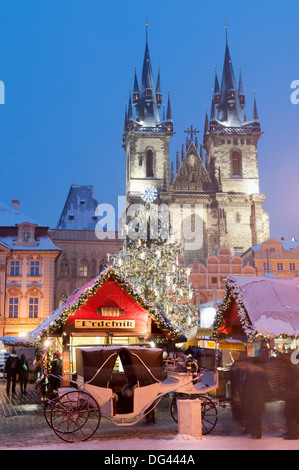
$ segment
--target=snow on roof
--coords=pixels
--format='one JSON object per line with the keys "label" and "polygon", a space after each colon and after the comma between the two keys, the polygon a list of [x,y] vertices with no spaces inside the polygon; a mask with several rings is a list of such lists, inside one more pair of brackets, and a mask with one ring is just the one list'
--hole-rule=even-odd
{"label": "snow on roof", "polygon": [[297,248],[298,246],[298,241],[292,240],[283,240],[268,239],[261,243],[250,248],[251,250],[255,252],[261,249],[262,249],[262,245],[264,245],[269,242],[270,244],[271,242],[271,240],[273,240],[273,243],[281,243],[284,250],[285,250],[289,251]]}
{"label": "snow on roof", "polygon": [[37,224],[37,222],[21,212],[11,207],[0,201],[0,226],[3,227],[10,227],[26,222],[34,224]]}
{"label": "snow on roof", "polygon": [[0,237],[0,244],[4,243],[3,244],[10,249],[14,250],[15,251],[19,250],[22,251],[43,251],[56,250],[61,251],[61,249],[54,245],[49,236],[45,235],[37,238],[37,245],[33,246],[15,246],[15,241],[16,243],[17,236],[4,236]]}
{"label": "snow on roof", "polygon": [[227,278],[226,290],[226,294],[222,302],[219,306],[215,323],[220,326],[225,316],[225,314],[229,309],[233,299],[236,301],[238,308],[238,313],[244,329],[248,336],[261,336],[274,338],[278,336],[295,337],[299,337],[299,278],[294,278],[290,279],[278,277],[274,278],[264,277],[231,276]]}
{"label": "snow on roof", "polygon": [[72,185],[69,192],[63,211],[57,226],[58,229],[85,230],[94,230],[99,219],[95,214],[98,203],[93,186]]}
{"label": "snow on roof", "polygon": [[104,282],[108,280],[109,277],[113,276],[116,282],[120,284],[123,289],[141,305],[144,310],[148,311],[150,315],[156,323],[162,330],[167,331],[178,340],[184,342],[187,338],[174,326],[170,322],[163,313],[159,311],[148,302],[144,298],[136,288],[120,273],[111,267],[108,267],[95,278],[83,287],[78,289],[71,294],[58,309],[54,311],[32,331],[27,335],[26,340],[30,343],[38,342],[43,338],[49,336],[59,328],[59,326],[67,320],[68,316],[72,314],[82,306],[89,299],[90,295],[99,289]]}

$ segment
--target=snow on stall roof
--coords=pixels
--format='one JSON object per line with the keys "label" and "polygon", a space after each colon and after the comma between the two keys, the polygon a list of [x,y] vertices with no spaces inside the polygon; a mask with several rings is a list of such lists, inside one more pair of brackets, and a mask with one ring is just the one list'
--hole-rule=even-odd
{"label": "snow on stall roof", "polygon": [[299,278],[293,278],[291,279],[278,277],[274,278],[270,277],[262,277],[230,276],[228,279],[228,284],[233,283],[245,308],[253,327],[258,333],[274,337],[283,334],[291,336],[299,336]]}

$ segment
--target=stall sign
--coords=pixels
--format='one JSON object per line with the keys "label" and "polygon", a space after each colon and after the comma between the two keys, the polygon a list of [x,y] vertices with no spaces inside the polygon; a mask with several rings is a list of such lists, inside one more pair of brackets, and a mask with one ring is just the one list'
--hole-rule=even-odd
{"label": "stall sign", "polygon": [[245,351],[245,343],[232,341],[225,340],[227,341],[219,341],[219,349],[226,349],[236,351]]}
{"label": "stall sign", "polygon": [[135,320],[94,320],[82,319],[78,319],[76,320],[75,321],[75,328],[80,328],[85,329],[83,328],[94,329],[135,329]]}

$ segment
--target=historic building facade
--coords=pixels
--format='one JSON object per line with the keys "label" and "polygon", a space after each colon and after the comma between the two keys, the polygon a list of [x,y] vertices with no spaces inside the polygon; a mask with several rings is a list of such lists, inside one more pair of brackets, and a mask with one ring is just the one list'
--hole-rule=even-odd
{"label": "historic building facade", "polygon": [[114,254],[119,251],[122,241],[118,239],[117,232],[105,232],[102,237],[98,237],[96,231],[99,218],[96,214],[98,203],[93,186],[72,185],[69,191],[63,210],[56,228],[52,230],[53,234],[52,236],[53,242],[61,249],[61,254],[56,263],[55,278],[55,295],[54,302],[55,308],[59,307],[63,302],[67,298],[76,290],[98,275],[107,265],[107,254]]}
{"label": "historic building facade", "polygon": [[[159,113],[162,103],[160,72],[155,86],[149,52],[148,39],[146,33],[146,45],[140,85],[135,71],[133,91],[126,110],[123,137],[123,147],[126,153],[126,186],[127,206],[145,199],[161,204],[167,204],[171,209],[171,228],[183,242],[186,264],[190,264],[195,257],[202,263],[225,243],[233,255],[239,255],[247,249],[269,238],[269,217],[262,207],[266,195],[260,193],[259,184],[257,145],[262,133],[258,115],[256,101],[254,96],[253,118],[249,121],[245,114],[245,100],[241,72],[238,85],[234,73],[227,38],[221,86],[216,72],[210,117],[206,116],[203,141],[199,148],[196,128],[191,127],[188,131],[186,146],[182,146],[181,155],[177,152],[176,161],[171,162],[169,147],[173,132],[173,123],[169,93],[166,113],[161,120]],[[133,118],[133,106],[137,110]]]}
{"label": "historic building facade", "polygon": [[243,253],[241,257],[244,263],[251,265],[255,270],[256,276],[271,275],[282,277],[286,277],[290,278],[299,276],[299,241],[294,241],[278,240],[271,238],[258,245],[251,247]]}
{"label": "historic building facade", "polygon": [[229,248],[225,245],[219,248],[217,253],[208,257],[204,263],[195,260],[188,266],[191,270],[189,281],[194,289],[193,304],[203,304],[211,302],[215,303],[219,300],[222,299],[225,292],[226,280],[227,276],[255,276],[255,269],[249,263],[244,266],[241,257],[237,256],[232,256]]}
{"label": "historic building facade", "polygon": [[59,257],[61,250],[52,242],[48,228],[40,226],[33,220],[19,211],[19,201],[14,200],[11,207],[0,202],[0,336],[24,336],[32,330],[54,310],[55,261]]}

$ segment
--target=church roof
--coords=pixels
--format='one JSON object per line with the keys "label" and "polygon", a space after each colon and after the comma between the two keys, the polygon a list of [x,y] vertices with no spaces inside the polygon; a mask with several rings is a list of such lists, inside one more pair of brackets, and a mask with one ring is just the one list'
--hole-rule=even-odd
{"label": "church roof", "polygon": [[95,214],[98,203],[93,186],[73,185],[71,187],[64,207],[57,226],[58,229],[85,230],[94,230],[99,219]]}
{"label": "church roof", "polygon": [[192,139],[191,139],[185,156],[175,177],[171,189],[176,190],[192,190],[196,191],[211,190],[215,189],[210,178],[196,147]]}

